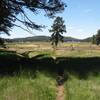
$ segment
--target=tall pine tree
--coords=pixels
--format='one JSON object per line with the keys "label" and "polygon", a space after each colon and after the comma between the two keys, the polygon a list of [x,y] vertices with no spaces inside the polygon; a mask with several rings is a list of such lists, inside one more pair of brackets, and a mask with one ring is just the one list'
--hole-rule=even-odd
{"label": "tall pine tree", "polygon": [[51,39],[52,45],[55,47],[57,47],[59,41],[62,41],[63,43],[63,33],[65,32],[66,34],[66,26],[64,25],[64,21],[62,17],[57,17],[54,21],[53,25],[52,25],[50,30],[48,31],[51,32],[52,32]]}

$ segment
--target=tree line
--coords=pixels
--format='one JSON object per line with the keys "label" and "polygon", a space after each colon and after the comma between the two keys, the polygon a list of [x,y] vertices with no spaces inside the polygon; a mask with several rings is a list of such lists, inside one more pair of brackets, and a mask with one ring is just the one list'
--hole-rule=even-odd
{"label": "tree line", "polygon": [[92,39],[92,43],[98,45],[100,44],[100,29],[98,30],[96,35],[93,35]]}

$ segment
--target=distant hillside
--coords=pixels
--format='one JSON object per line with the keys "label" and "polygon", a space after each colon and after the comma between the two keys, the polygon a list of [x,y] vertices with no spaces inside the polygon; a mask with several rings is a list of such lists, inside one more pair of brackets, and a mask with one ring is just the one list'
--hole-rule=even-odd
{"label": "distant hillside", "polygon": [[[32,36],[34,37],[21,38],[10,39],[6,39],[6,42],[39,42],[37,41],[42,42],[49,42],[50,41],[50,37],[48,36]],[[74,42],[79,42],[80,40],[75,38],[69,37],[64,37],[64,42],[69,42],[67,41],[71,42],[76,41]]]}
{"label": "distant hillside", "polygon": [[[31,37],[21,38],[9,39],[5,39],[7,43],[8,42],[49,42],[50,41],[50,37],[48,36],[35,36]],[[80,40],[82,39],[78,39],[71,37],[64,37],[64,42],[92,42],[93,38],[94,37],[89,37],[85,39]]]}
{"label": "distant hillside", "polygon": [[71,37],[64,37],[64,42],[80,42],[82,40],[78,39]]}
{"label": "distant hillside", "polygon": [[93,37],[89,37],[87,38],[82,40],[82,42],[92,42],[93,41]]}
{"label": "distant hillside", "polygon": [[6,39],[7,42],[36,42],[34,41],[46,42],[50,41],[50,37],[46,36],[34,36],[32,37],[20,38],[10,39]]}

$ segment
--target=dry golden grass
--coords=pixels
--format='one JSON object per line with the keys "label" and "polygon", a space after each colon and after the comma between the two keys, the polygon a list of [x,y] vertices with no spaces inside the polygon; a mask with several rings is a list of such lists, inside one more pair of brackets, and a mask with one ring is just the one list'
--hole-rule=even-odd
{"label": "dry golden grass", "polygon": [[93,45],[90,43],[79,43],[81,42],[77,43],[59,43],[58,48],[57,46],[55,53],[50,43],[48,42],[28,42],[26,43],[13,43],[7,44],[7,48],[8,47],[6,50],[12,51],[16,51],[16,52],[21,54],[22,53],[26,52],[30,52],[29,54],[31,57],[42,53],[42,54],[44,53],[45,55],[45,53],[56,56],[60,56],[64,57],[62,56],[67,57],[65,56],[70,57],[87,57],[100,56],[100,46],[94,45]]}

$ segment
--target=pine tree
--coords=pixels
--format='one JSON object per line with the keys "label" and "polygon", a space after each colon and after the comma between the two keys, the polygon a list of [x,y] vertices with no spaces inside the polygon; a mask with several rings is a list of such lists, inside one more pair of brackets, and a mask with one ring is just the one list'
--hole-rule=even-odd
{"label": "pine tree", "polygon": [[62,17],[57,17],[54,21],[53,25],[52,25],[50,30],[48,31],[51,32],[52,32],[51,38],[52,44],[54,47],[57,47],[59,41],[63,42],[63,33],[65,32],[66,34],[66,26],[64,25],[64,21]]}
{"label": "pine tree", "polygon": [[96,44],[99,45],[100,43],[100,28],[97,32],[96,39]]}
{"label": "pine tree", "polygon": [[[65,4],[60,0],[0,0],[0,34],[1,34],[5,33],[9,35],[9,32],[12,28],[14,26],[21,28],[26,31],[30,32],[29,29],[34,29],[39,30],[44,27],[40,25],[38,25],[35,23],[34,22],[34,21],[29,18],[29,17],[26,13],[27,10],[26,9],[30,10],[34,14],[38,13],[38,10],[43,10],[45,11],[47,16],[52,17],[57,13],[63,11],[65,7]],[[15,23],[15,21],[19,21],[19,22],[23,23],[23,24],[26,28],[23,27],[18,25],[18,24]],[[21,15],[23,17],[21,18],[17,17],[17,15]]]}

